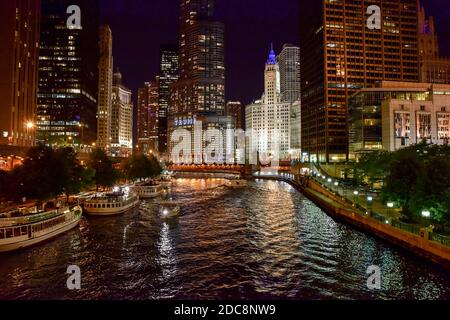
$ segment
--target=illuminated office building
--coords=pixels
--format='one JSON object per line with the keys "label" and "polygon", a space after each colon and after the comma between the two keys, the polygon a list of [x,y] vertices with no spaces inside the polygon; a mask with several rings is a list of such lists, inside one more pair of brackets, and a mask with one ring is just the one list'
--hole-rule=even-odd
{"label": "illuminated office building", "polygon": [[243,122],[243,111],[241,102],[237,101],[228,101],[226,105],[226,115],[229,116],[234,117],[236,120],[236,129],[244,129]]}
{"label": "illuminated office building", "polygon": [[[309,18],[301,20],[301,69],[302,147],[312,161],[327,162],[335,162],[346,161],[348,154],[348,100],[353,93],[362,88],[370,87],[383,80],[400,81],[419,81],[419,64],[417,27],[418,23],[418,9],[417,0],[376,0],[368,2],[361,0],[322,0],[320,1],[301,1],[302,16]],[[374,27],[369,28],[367,21],[371,15],[366,13],[369,5],[377,5],[381,10],[380,30]]]}
{"label": "illuminated office building", "polygon": [[145,87],[138,89],[138,148],[139,152],[149,155],[150,154],[157,154],[159,151],[159,126],[160,122],[159,113],[159,94],[160,90],[159,85],[159,76],[153,82],[145,83]]}
{"label": "illuminated office building", "polygon": [[213,114],[223,116],[225,112],[225,72],[224,49],[224,25],[214,19],[214,0],[181,0],[179,60],[180,78],[177,82],[171,85],[171,95],[169,111],[169,133],[178,128],[180,123],[192,123],[197,114]]}
{"label": "illuminated office building", "polygon": [[283,101],[292,103],[300,99],[300,48],[290,44],[285,44],[281,52],[278,57],[278,61],[280,72],[280,80],[281,96]]}
{"label": "illuminated office building", "polygon": [[179,55],[178,46],[168,45],[161,46],[160,69],[158,85],[159,92],[158,121],[158,149],[160,154],[164,154],[167,152],[168,142],[168,119],[169,113],[170,91],[170,86],[179,79]]}
{"label": "illuminated office building", "polygon": [[113,79],[111,113],[111,130],[110,153],[112,156],[119,157],[128,157],[132,155],[133,147],[133,107],[132,92],[122,84],[122,74],[119,72],[115,72]]}
{"label": "illuminated office building", "polygon": [[111,29],[105,25],[100,27],[100,50],[99,73],[98,100],[98,105],[97,118],[98,124],[97,143],[97,147],[106,150],[110,148],[111,128],[111,112],[112,92],[113,76],[112,35]]}
{"label": "illuminated office building", "polygon": [[[41,30],[39,64],[39,83],[37,117],[38,141],[51,145],[69,145],[77,147],[89,146],[97,141],[97,116],[99,44],[99,10],[98,1],[86,0],[44,0],[42,4]],[[81,14],[81,27],[67,27],[67,21],[71,14],[67,14],[67,8],[72,5],[80,6]]]}
{"label": "illuminated office building", "polygon": [[0,145],[9,145],[27,147],[35,145],[37,94],[37,79],[40,15],[40,1],[34,0],[8,0],[0,2],[1,19],[0,24],[0,37],[2,41],[0,49]]}

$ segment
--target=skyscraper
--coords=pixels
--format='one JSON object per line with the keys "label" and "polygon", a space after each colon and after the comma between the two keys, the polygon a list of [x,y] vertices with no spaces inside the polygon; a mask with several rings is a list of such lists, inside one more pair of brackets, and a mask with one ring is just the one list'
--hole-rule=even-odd
{"label": "skyscraper", "polygon": [[111,131],[111,111],[113,75],[112,37],[112,33],[109,26],[104,25],[100,27],[100,50],[99,73],[98,100],[98,110],[97,119],[98,123],[97,142],[97,147],[104,149],[108,149],[110,145]]}
{"label": "skyscraper", "polygon": [[348,152],[348,126],[347,122],[348,106],[348,98],[358,89],[371,86],[382,80],[409,81],[418,81],[419,74],[417,28],[417,0],[381,0],[369,1],[380,8],[381,16],[378,27],[369,23],[373,14],[366,14],[370,5],[362,0],[339,0],[333,1],[323,0],[321,1],[301,1],[301,14],[308,18],[301,21],[301,69],[302,147],[312,161],[329,162],[346,161]]}
{"label": "skyscraper", "polygon": [[241,102],[237,101],[228,101],[226,105],[226,115],[229,116],[234,117],[236,120],[236,129],[244,129],[243,122],[243,113],[242,106]]}
{"label": "skyscraper", "polygon": [[436,31],[433,17],[427,17],[424,9],[422,6],[419,11],[418,30],[419,46],[420,68],[420,81],[426,83],[437,83],[446,84],[450,83],[450,58],[442,57],[440,55],[438,35]]}
{"label": "skyscraper", "polygon": [[0,47],[0,143],[17,146],[33,146],[35,142],[35,125],[37,101],[37,77],[40,13],[40,1],[32,0],[9,0],[0,2],[0,38],[2,42]]}
{"label": "skyscraper", "polygon": [[159,77],[156,77],[155,81],[151,82],[146,82],[143,88],[138,89],[138,149],[140,153],[146,154],[157,153],[160,141],[159,138],[160,118],[158,117],[159,113],[159,103],[160,99],[159,94],[160,90],[159,83],[160,82]]}
{"label": "skyscraper", "polygon": [[[37,117],[38,135],[38,141],[51,145],[70,145],[77,146],[90,145],[97,141],[97,118],[98,79],[99,9],[98,0],[44,0],[42,4],[41,33],[39,63],[39,85]],[[81,14],[81,26],[74,26],[69,24],[72,13],[67,13],[69,7],[73,8],[73,6],[77,6]]]}
{"label": "skyscraper", "polygon": [[225,73],[224,50],[224,25],[214,19],[214,0],[181,0],[179,61],[180,65],[180,79],[171,86],[171,98],[169,116],[169,133],[177,128],[179,124],[193,123],[197,114],[205,114],[224,115],[225,107]]}
{"label": "skyscraper", "polygon": [[300,99],[300,48],[290,44],[285,44],[281,52],[278,57],[278,61],[280,70],[280,84],[282,100],[286,102],[290,102],[292,103]]}
{"label": "skyscraper", "polygon": [[133,148],[133,107],[132,92],[122,84],[122,75],[118,70],[113,77],[112,97],[111,108],[111,129],[110,152],[111,156],[122,157],[126,157],[131,156]]}
{"label": "skyscraper", "polygon": [[178,46],[172,45],[165,45],[161,47],[160,65],[159,84],[158,86],[159,90],[158,133],[158,145],[159,153],[163,154],[167,152],[168,140],[168,119],[170,95],[170,86],[179,79],[179,53]]}
{"label": "skyscraper", "polygon": [[299,103],[295,104],[288,102],[283,102],[280,90],[280,78],[279,67],[274,50],[272,48],[265,66],[264,80],[265,86],[265,90],[261,99],[247,106],[246,107],[246,128],[249,139],[249,155],[253,156],[257,153],[266,160],[269,156],[284,160],[288,159],[292,154],[298,154],[299,150],[293,149],[299,147],[298,138],[298,129],[293,127],[300,118]]}

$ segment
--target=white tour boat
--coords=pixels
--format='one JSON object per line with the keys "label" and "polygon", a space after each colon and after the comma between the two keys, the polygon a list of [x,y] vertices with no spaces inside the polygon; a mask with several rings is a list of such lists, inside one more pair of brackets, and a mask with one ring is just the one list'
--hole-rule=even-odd
{"label": "white tour boat", "polygon": [[162,187],[169,188],[172,184],[172,178],[173,178],[171,174],[167,173],[163,173],[160,177],[160,183],[164,186]]}
{"label": "white tour boat", "polygon": [[165,190],[164,186],[161,184],[157,182],[150,181],[150,182],[139,183],[131,187],[131,190],[141,199],[148,199],[155,198],[164,194]]}
{"label": "white tour boat", "polygon": [[44,212],[38,212],[36,208],[27,212],[23,210],[14,210],[0,215],[0,252],[8,252],[28,247],[37,244],[55,237],[76,227],[82,218],[82,208],[76,204],[76,206],[66,207]]}
{"label": "white tour boat", "polygon": [[128,188],[124,191],[116,189],[111,193],[104,193],[93,197],[85,201],[84,206],[85,211],[88,215],[95,216],[105,216],[116,215],[121,214],[137,206],[139,202],[138,196],[133,192],[129,192]]}

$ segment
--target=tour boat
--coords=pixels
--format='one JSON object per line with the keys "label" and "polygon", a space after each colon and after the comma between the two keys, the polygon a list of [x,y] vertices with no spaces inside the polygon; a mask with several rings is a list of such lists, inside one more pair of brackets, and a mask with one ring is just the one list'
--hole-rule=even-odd
{"label": "tour boat", "polygon": [[159,203],[161,204],[159,211],[160,217],[163,219],[169,219],[173,218],[178,217],[181,211],[181,208],[179,204],[175,202],[171,201],[165,201],[167,202],[163,202]]}
{"label": "tour boat", "polygon": [[105,216],[118,215],[123,213],[137,206],[139,202],[139,198],[134,192],[130,192],[128,189],[124,191],[117,189],[110,193],[104,193],[93,197],[85,201],[84,206],[85,211],[88,215],[95,216]]}
{"label": "tour boat", "polygon": [[35,207],[33,210],[17,209],[0,215],[0,252],[8,252],[25,248],[37,244],[55,237],[76,227],[82,218],[82,208],[77,205],[74,206],[61,208],[43,212],[39,212]]}
{"label": "tour boat", "polygon": [[167,173],[165,173],[160,176],[160,182],[163,186],[163,187],[167,188],[171,186],[172,184],[172,175]]}
{"label": "tour boat", "polygon": [[132,191],[137,194],[137,196],[141,199],[148,199],[155,198],[163,194],[164,192],[164,186],[161,184],[157,182],[151,181],[148,182],[140,183],[133,186],[131,188]]}
{"label": "tour boat", "polygon": [[241,179],[233,179],[235,180],[230,180],[227,182],[227,186],[233,188],[243,188],[247,186],[247,180]]}

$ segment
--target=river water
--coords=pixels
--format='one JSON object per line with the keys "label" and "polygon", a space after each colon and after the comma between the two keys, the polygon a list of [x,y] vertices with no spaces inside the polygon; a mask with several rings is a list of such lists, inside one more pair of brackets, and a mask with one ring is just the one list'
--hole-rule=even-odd
{"label": "river water", "polygon": [[[154,201],[142,202],[140,208],[117,217],[91,218],[84,219],[80,227],[44,244],[19,252],[0,256],[0,298],[7,299],[269,299],[450,299],[450,273],[377,239],[335,221],[288,184],[274,181],[253,181],[244,189],[229,189],[223,186],[224,180],[206,180],[180,179],[175,181],[172,192],[173,199],[183,202],[182,215],[167,224],[157,216],[158,206]],[[66,270],[69,265],[78,265],[81,270],[82,289],[78,291],[68,291]],[[382,276],[382,289],[373,291],[367,288],[367,268],[372,265],[380,266]]]}

